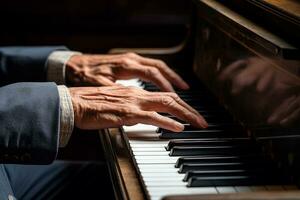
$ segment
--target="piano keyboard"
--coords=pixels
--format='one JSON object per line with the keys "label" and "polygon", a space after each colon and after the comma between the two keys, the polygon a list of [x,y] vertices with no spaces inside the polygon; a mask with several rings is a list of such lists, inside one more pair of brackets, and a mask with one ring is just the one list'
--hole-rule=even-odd
{"label": "piano keyboard", "polygon": [[[123,127],[127,144],[130,150],[137,170],[149,200],[158,200],[167,195],[202,194],[215,194],[274,190],[278,191],[287,190],[297,190],[296,186],[290,184],[290,181],[282,174],[278,168],[263,152],[259,145],[247,137],[245,130],[237,123],[235,122],[225,109],[221,107],[209,92],[204,87],[196,92],[188,91],[179,91],[178,95],[197,110],[205,117],[209,124],[208,128],[203,130],[195,128],[185,124],[185,130],[181,133],[176,133],[153,126],[140,124],[128,127]],[[152,92],[158,89],[154,86],[134,79],[127,81],[117,81],[123,85],[141,87]]]}

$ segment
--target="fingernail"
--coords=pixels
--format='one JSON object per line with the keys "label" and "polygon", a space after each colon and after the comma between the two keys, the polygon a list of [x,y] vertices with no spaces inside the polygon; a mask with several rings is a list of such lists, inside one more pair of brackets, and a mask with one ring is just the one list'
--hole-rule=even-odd
{"label": "fingernail", "polygon": [[199,121],[198,121],[201,127],[206,128],[208,127],[208,124],[204,119],[200,118],[199,117]]}
{"label": "fingernail", "polygon": [[203,128],[208,128],[208,123],[205,121],[203,121],[202,124]]}

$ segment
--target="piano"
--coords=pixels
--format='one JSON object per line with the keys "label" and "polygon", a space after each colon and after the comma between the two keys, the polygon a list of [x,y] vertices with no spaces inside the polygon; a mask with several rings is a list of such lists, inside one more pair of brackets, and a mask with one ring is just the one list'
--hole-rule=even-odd
{"label": "piano", "polygon": [[[116,199],[134,200],[143,199],[151,200],[237,199],[300,199],[299,187],[300,113],[300,2],[292,0],[279,1],[273,0],[234,0],[230,1],[202,0],[194,0],[190,32],[181,44],[172,48],[158,49],[112,49],[111,52],[133,51],[149,56],[162,59],[175,68],[190,85],[191,89],[187,91],[175,91],[179,96],[202,114],[207,120],[210,126],[206,129],[195,128],[186,123],[184,131],[179,134],[155,126],[139,124],[129,127],[125,126],[118,129],[101,130],[100,135],[110,171]],[[150,91],[159,91],[155,85],[136,79],[118,82],[125,85],[140,87]]]}

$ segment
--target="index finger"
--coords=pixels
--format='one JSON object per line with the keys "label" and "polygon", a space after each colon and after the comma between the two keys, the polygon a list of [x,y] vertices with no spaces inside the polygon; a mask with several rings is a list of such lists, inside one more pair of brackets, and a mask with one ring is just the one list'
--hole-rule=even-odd
{"label": "index finger", "polygon": [[201,115],[190,110],[189,111],[189,107],[187,107],[183,103],[183,105],[174,100],[172,97],[168,96],[158,96],[154,95],[150,98],[148,98],[144,101],[143,106],[143,108],[147,110],[153,110],[158,112],[162,112],[171,114],[179,118],[180,119],[189,123],[196,127],[207,128],[207,123]]}
{"label": "index finger", "polygon": [[154,67],[161,71],[162,74],[172,83],[176,86],[181,89],[189,89],[189,85],[174,71],[163,62],[163,61],[155,59],[142,57],[140,56],[138,60],[142,64]]}

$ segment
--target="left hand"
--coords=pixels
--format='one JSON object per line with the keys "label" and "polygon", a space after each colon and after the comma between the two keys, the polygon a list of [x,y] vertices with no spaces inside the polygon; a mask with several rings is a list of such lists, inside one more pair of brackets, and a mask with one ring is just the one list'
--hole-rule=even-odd
{"label": "left hand", "polygon": [[181,79],[181,77],[168,67],[164,62],[160,60],[142,57],[134,53],[126,53],[124,54],[93,55],[75,55],[70,58],[66,65],[66,78],[68,82],[75,86],[83,85],[98,86],[111,86],[116,84],[115,81],[119,79],[123,80],[135,78],[139,78],[145,81],[149,81],[153,83],[163,91],[170,92],[174,91],[172,84],[181,89],[188,89],[189,87],[187,83]]}

